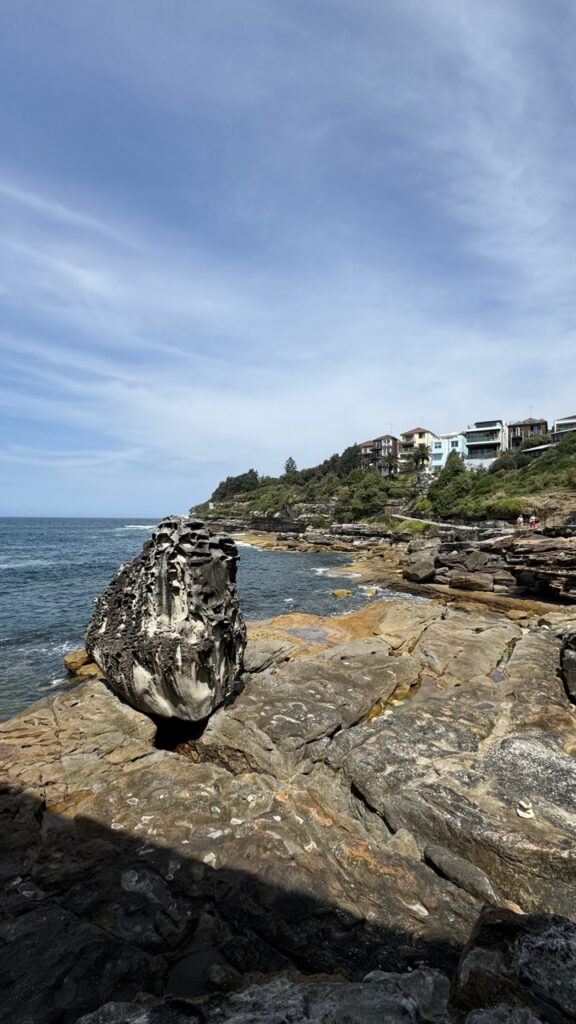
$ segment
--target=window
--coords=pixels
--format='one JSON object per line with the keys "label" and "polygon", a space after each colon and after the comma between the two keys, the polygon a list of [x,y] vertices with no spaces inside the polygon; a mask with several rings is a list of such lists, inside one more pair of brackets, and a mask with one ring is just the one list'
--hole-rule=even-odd
{"label": "window", "polygon": [[451,441],[451,448],[454,449],[458,447],[458,441]]}

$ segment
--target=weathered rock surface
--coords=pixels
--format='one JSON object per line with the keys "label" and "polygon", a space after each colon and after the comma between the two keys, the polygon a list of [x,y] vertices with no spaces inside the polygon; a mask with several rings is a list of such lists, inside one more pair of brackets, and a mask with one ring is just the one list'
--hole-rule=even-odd
{"label": "weathered rock surface", "polygon": [[377,638],[371,644],[372,652],[356,654],[354,647],[331,648],[317,658],[293,662],[257,675],[248,683],[244,692],[231,708],[213,716],[195,748],[202,759],[212,759],[235,770],[242,766],[255,770],[271,771],[283,778],[298,768],[302,769],[322,759],[331,738],[342,729],[349,729],[385,702],[398,690],[405,692],[417,683],[418,665],[408,654],[398,658],[388,653],[388,644]]}
{"label": "weathered rock surface", "polygon": [[505,552],[507,566],[517,577],[522,576],[526,577],[526,583],[534,589],[545,590],[560,598],[576,600],[576,537],[554,537],[528,536],[516,539]]}
{"label": "weathered rock surface", "polygon": [[556,1024],[572,1024],[576,1019],[576,925],[562,918],[543,915],[520,916],[503,911],[489,909],[482,913],[460,962],[452,999],[454,1010],[467,1012],[478,1007],[494,1007],[506,1003],[525,1008],[534,1014],[536,1020],[552,1021]]}
{"label": "weathered rock surface", "polygon": [[154,1002],[150,1005],[112,1004],[84,1018],[77,1024],[178,1024],[201,1020],[206,1024],[302,1024],[344,1024],[352,1021],[356,1024],[413,1024],[424,1020],[446,1022],[449,980],[439,972],[418,970],[404,975],[377,972],[364,983],[296,982],[281,977],[265,984],[255,985],[225,998],[217,997],[204,1002],[201,1007],[174,1003]]}
{"label": "weathered rock surface", "polygon": [[63,658],[66,669],[72,674],[76,674],[79,668],[80,668],[88,663],[89,659],[87,652],[83,647],[66,653]]}
{"label": "weathered rock surface", "polygon": [[562,675],[568,698],[576,704],[576,629],[571,629],[561,632],[562,645],[561,662]]}
{"label": "weathered rock surface", "polygon": [[[428,862],[476,897],[529,910],[547,910],[576,917],[576,770],[572,752],[576,749],[576,721],[559,675],[561,642],[545,630],[524,634],[520,626],[494,613],[475,614],[423,602],[411,604],[387,602],[379,625],[381,648],[372,642],[369,658],[353,652],[339,659],[336,647],[313,659],[287,664],[253,677],[233,706],[216,712],[201,738],[192,745],[192,755],[239,772],[248,768],[291,780],[296,772],[311,772],[324,793],[347,788],[393,831],[406,829],[429,854]],[[535,818],[526,820],[516,813],[520,800],[532,801]]]}
{"label": "weathered rock surface", "polygon": [[576,601],[576,537],[550,537],[534,534],[526,535],[509,534],[483,540],[465,541],[427,541],[424,549],[420,540],[411,541],[402,559],[404,579],[422,583],[432,581],[448,585],[452,588],[482,591],[490,591],[496,588],[502,593],[532,592]]}
{"label": "weathered rock surface", "polygon": [[109,586],[98,599],[86,640],[87,653],[100,667],[113,688],[135,708],[149,713],[195,721],[204,718],[231,693],[234,681],[240,670],[246,635],[235,587],[237,555],[236,545],[230,539],[211,534],[200,521],[184,517],[169,517],[159,525],[139,556],[121,568]]}
{"label": "weathered rock surface", "polygon": [[209,985],[207,971],[221,964],[233,972],[274,971],[289,967],[361,978],[368,968],[400,970],[421,961],[453,965],[481,904],[421,862],[411,861],[374,840],[351,804],[336,809],[314,779],[279,780],[267,772],[231,772],[217,764],[199,764],[151,746],[152,725],[146,717],[120,703],[101,681],[89,681],[36,705],[0,727],[0,750],[3,784],[0,811],[5,852],[1,878],[4,889],[0,922],[0,1017],[18,1003],[10,1021],[69,1022],[109,999],[134,998],[140,990],[155,992],[162,986],[183,995],[197,995]]}
{"label": "weathered rock surface", "polygon": [[[301,1021],[460,1020],[468,1013],[468,1024],[533,1024],[533,1020],[572,1021],[557,989],[544,987],[537,962],[573,964],[575,926],[555,919],[542,927],[506,910],[549,912],[576,920],[576,718],[560,671],[570,648],[568,628],[526,630],[499,614],[426,601],[396,601],[370,605],[371,635],[338,642],[340,627],[327,626],[324,651],[294,652],[286,638],[256,645],[242,691],[203,726],[172,723],[179,753],[155,747],[156,727],[147,716],[128,706],[101,681],[89,680],[39,702],[0,726],[0,839],[4,848],[0,878],[0,1013],[14,1024],[74,1024],[83,1013],[92,1022],[181,1022]],[[432,967],[452,974],[483,903],[521,930],[509,930],[511,955],[482,938],[464,960],[451,999]],[[214,988],[235,988],[253,971],[268,976],[289,971],[293,978],[216,998]],[[296,977],[301,974],[330,974],[313,985]],[[141,1000],[141,992],[173,996],[169,1001]],[[497,979],[491,998],[486,964]],[[535,816],[518,816],[529,801]],[[527,957],[536,936],[539,956]],[[405,979],[389,977],[415,967]],[[557,1015],[546,1018],[547,999]]]}
{"label": "weathered rock surface", "polygon": [[452,988],[447,976],[438,971],[422,968],[403,974],[372,971],[361,982],[279,977],[227,995],[212,996],[199,1002],[149,999],[135,1003],[110,1003],[79,1020],[80,1024],[254,1024],[403,1024],[420,1024],[424,1021],[452,1024],[573,1024],[576,1019],[576,927],[565,920],[543,915],[521,916],[491,909],[482,913],[463,955]]}

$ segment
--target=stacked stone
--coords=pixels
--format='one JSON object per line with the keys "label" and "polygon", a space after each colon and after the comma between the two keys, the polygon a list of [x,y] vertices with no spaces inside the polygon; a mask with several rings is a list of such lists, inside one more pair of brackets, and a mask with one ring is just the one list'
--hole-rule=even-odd
{"label": "stacked stone", "polygon": [[447,542],[417,539],[409,544],[404,562],[403,577],[414,582],[433,582],[447,585],[456,589],[502,593],[512,593],[516,586],[516,576],[509,571],[504,553],[491,542],[489,547],[483,542]]}
{"label": "stacked stone", "polygon": [[538,590],[547,591],[556,597],[576,601],[576,538],[572,536],[566,537],[527,536],[516,540],[507,555],[507,559],[510,569],[518,575],[521,573],[527,584]]}
{"label": "stacked stone", "polygon": [[86,645],[89,656],[102,670],[111,686],[133,707],[141,711],[193,721],[203,719],[231,693],[235,679],[240,671],[247,636],[235,586],[238,555],[236,546],[230,538],[212,534],[201,521],[191,517],[170,516],[162,521],[139,555],[129,564],[122,566],[109,586],[97,600],[95,611],[87,632]]}

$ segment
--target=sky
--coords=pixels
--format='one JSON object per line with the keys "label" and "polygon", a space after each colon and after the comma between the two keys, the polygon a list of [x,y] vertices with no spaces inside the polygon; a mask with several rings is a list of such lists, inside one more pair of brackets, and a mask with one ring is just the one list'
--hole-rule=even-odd
{"label": "sky", "polygon": [[311,465],[357,441],[422,424],[437,433],[463,429],[477,419],[569,416],[576,408],[576,4],[569,0],[269,0],[82,0],[0,2],[0,515],[165,515],[206,499],[221,478],[252,468],[276,476],[289,455],[301,466]]}

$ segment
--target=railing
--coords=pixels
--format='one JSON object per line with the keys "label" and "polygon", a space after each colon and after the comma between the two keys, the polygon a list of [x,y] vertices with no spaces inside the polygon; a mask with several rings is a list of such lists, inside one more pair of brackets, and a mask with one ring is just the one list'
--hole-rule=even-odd
{"label": "railing", "polygon": [[501,435],[499,431],[487,431],[483,432],[477,431],[466,432],[466,442],[468,445],[486,443],[499,443]]}

